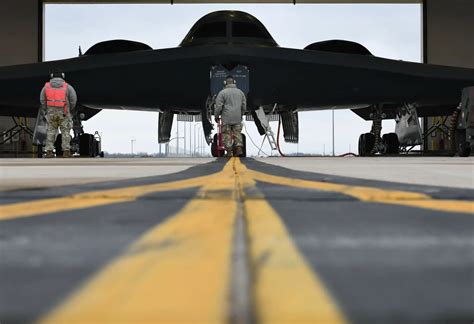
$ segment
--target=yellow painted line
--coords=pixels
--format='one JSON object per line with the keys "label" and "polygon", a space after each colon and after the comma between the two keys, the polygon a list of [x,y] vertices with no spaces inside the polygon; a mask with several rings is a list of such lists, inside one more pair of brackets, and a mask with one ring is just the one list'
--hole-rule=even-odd
{"label": "yellow painted line", "polygon": [[249,244],[255,279],[254,288],[257,316],[260,323],[342,323],[346,322],[342,312],[332,298],[321,280],[311,269],[292,241],[284,225],[276,213],[265,200],[249,200],[244,203],[247,215],[248,228],[250,240]]}
{"label": "yellow painted line", "polygon": [[[334,324],[346,322],[344,315],[332,298],[321,280],[310,268],[292,240],[280,218],[266,200],[262,196],[255,198],[244,199],[244,205],[248,229],[250,255],[254,274],[254,284],[253,289],[257,321],[261,323],[329,323]],[[255,182],[250,171],[238,160],[235,163],[235,167],[246,188],[255,186]]]}
{"label": "yellow painted line", "polygon": [[228,321],[233,227],[237,212],[237,196],[243,197],[249,241],[250,256],[253,273],[253,294],[257,321],[264,323],[343,323],[347,321],[344,315],[317,274],[310,267],[294,243],[279,216],[261,194],[250,197],[245,196],[245,188],[256,192],[256,180],[273,184],[342,193],[364,201],[408,206],[454,212],[473,212],[473,202],[436,200],[424,194],[287,178],[267,174],[248,169],[237,159],[233,157],[225,166],[223,170],[212,175],[179,181],[91,192],[65,197],[0,206],[0,220],[9,219],[132,201],[143,195],[155,192],[201,187],[196,197],[184,206],[182,210],[167,221],[153,228],[134,243],[120,256],[95,275],[60,305],[42,319],[41,323],[115,323],[120,322],[167,323],[173,322],[190,323],[220,323]]}
{"label": "yellow painted line", "polygon": [[[249,177],[245,167],[236,159],[232,159],[216,177],[206,183],[195,198],[190,202],[175,216],[151,230],[130,247],[124,254],[102,270],[60,306],[42,319],[40,323],[124,323],[128,322],[157,323],[223,323],[228,321],[232,231],[237,209],[236,198],[239,190],[242,195],[245,189],[255,186],[255,181]],[[248,215],[249,229],[253,267],[256,274],[255,289],[256,305],[258,320],[263,323],[286,323],[301,319],[310,322],[340,323],[345,321],[320,281],[307,265],[291,241],[281,221],[265,200],[249,200],[244,203]]]}
{"label": "yellow painted line", "polygon": [[412,192],[382,189],[369,187],[344,185],[332,183],[304,180],[271,175],[249,169],[248,174],[255,180],[273,184],[309,189],[313,189],[327,191],[336,192],[351,196],[363,201],[369,202],[408,206],[446,212],[453,212],[474,214],[474,201],[451,200],[435,199],[425,194]]}
{"label": "yellow painted line", "polygon": [[[222,177],[222,171],[212,175],[165,183],[146,185],[83,193],[64,197],[43,199],[4,205],[0,205],[0,221],[5,220],[79,209],[133,201],[140,196],[155,192],[177,190],[198,187],[210,182],[219,183]],[[289,178],[272,175],[252,170],[246,170],[246,177],[241,177],[241,182],[247,179],[253,179],[269,183],[300,188],[313,189],[336,192],[348,195],[364,201],[398,205],[444,211],[474,214],[474,202],[470,201],[434,199],[427,195],[421,193],[389,190],[367,187],[346,185]]]}
{"label": "yellow painted line", "polygon": [[235,180],[231,163],[224,168],[220,178],[206,183],[197,197],[191,201],[176,215],[163,224],[155,227],[136,242],[120,257],[107,266],[62,305],[42,319],[42,323],[219,323],[227,321],[231,249],[233,224],[235,220],[237,204],[234,198]]}
{"label": "yellow painted line", "polygon": [[205,176],[179,181],[139,186],[135,186],[101,191],[88,192],[57,198],[51,198],[4,205],[0,205],[0,220],[5,220],[45,214],[107,205],[132,201],[136,200],[140,196],[156,192],[176,190],[202,186],[201,185],[206,182],[209,176]]}

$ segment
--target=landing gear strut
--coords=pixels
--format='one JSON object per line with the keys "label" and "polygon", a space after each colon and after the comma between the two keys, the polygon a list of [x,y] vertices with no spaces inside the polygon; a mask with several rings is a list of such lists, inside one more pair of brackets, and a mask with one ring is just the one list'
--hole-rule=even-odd
{"label": "landing gear strut", "polygon": [[373,121],[372,125],[371,132],[360,135],[358,147],[360,156],[372,156],[376,154],[398,154],[400,145],[398,137],[396,133],[390,133],[386,134],[381,137],[382,125],[382,121],[386,116],[382,111],[381,106],[375,106],[372,113],[370,115]]}

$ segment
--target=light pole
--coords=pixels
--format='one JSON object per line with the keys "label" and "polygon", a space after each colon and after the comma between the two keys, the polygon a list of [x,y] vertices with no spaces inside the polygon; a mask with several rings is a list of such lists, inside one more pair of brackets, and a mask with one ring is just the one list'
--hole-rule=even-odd
{"label": "light pole", "polygon": [[202,139],[201,141],[202,134],[201,130],[200,132],[199,129],[200,129],[202,128],[198,128],[198,149],[199,156],[201,156],[201,145]]}
{"label": "light pole", "polygon": [[194,143],[193,152],[193,156],[196,154],[197,144],[196,127],[197,125],[198,127],[198,131],[199,129],[200,124],[198,123],[196,124],[194,124]]}
{"label": "light pole", "polygon": [[189,145],[190,155],[191,155],[192,139],[192,133],[191,129],[192,125],[192,123],[190,120],[188,127],[189,125]]}
{"label": "light pole", "polygon": [[[179,139],[183,139],[185,137],[174,137],[172,138],[171,138],[167,144],[169,145],[173,140],[176,140],[178,144],[179,140]],[[177,153],[178,155],[178,150]]]}
{"label": "light pole", "polygon": [[131,139],[131,153],[132,157],[134,154],[133,151],[133,147],[135,141],[136,143],[136,140],[135,139]]}
{"label": "light pole", "polygon": [[200,156],[201,158],[202,156],[202,146],[201,148],[203,134],[203,130],[202,125],[199,126],[202,126],[198,128],[198,147],[197,149]]}
{"label": "light pole", "polygon": [[176,140],[177,138],[176,154],[178,157],[179,153],[179,126],[178,115],[176,115],[176,119],[177,133]]}
{"label": "light pole", "polygon": [[204,132],[202,133],[201,142],[201,156],[204,156],[204,149],[205,139]]}

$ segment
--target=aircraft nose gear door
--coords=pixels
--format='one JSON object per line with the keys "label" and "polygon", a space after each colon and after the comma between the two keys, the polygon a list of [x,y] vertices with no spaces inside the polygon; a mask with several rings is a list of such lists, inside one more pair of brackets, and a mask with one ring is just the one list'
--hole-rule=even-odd
{"label": "aircraft nose gear door", "polygon": [[[217,95],[225,86],[224,82],[227,76],[232,76],[234,79],[237,87],[247,96],[250,88],[249,80],[249,69],[243,65],[238,65],[230,70],[221,65],[211,66],[210,73],[210,95],[206,101],[206,111],[202,114],[207,118],[202,118],[203,128],[205,132],[206,141],[210,144],[217,143],[217,133],[211,139],[211,133],[214,128],[212,124],[212,115],[214,115],[215,101]],[[242,134],[244,146],[245,144],[245,135]]]}

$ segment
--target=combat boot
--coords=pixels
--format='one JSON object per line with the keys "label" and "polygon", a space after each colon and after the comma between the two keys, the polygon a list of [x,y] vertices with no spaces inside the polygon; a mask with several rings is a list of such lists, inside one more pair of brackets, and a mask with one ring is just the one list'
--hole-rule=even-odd
{"label": "combat boot", "polygon": [[72,156],[71,151],[69,150],[64,150],[62,157],[65,158],[71,158]]}
{"label": "combat boot", "polygon": [[50,150],[46,151],[45,159],[46,158],[54,158],[54,154],[52,150]]}
{"label": "combat boot", "polygon": [[243,152],[243,151],[241,146],[237,146],[236,149],[236,156],[238,157],[242,157],[244,155]]}

